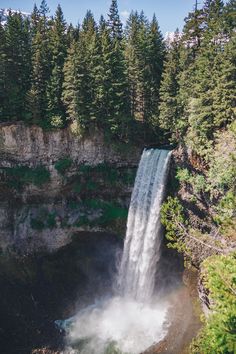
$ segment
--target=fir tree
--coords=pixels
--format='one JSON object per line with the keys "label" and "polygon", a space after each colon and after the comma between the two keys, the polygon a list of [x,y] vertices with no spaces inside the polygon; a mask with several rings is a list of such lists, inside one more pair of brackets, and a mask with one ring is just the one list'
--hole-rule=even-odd
{"label": "fir tree", "polygon": [[35,35],[33,38],[32,47],[32,63],[33,67],[32,74],[32,83],[30,91],[28,93],[28,108],[31,115],[31,120],[36,123],[44,125],[48,125],[47,118],[48,101],[47,96],[47,86],[50,76],[50,64],[51,64],[49,48],[48,21],[47,16],[48,8],[45,1],[43,0],[41,4],[39,12],[41,15],[37,24]]}
{"label": "fir tree", "polygon": [[120,20],[118,9],[117,0],[112,0],[112,2],[108,16],[109,18],[109,26],[111,30],[111,35],[113,39],[117,39],[121,40],[123,35],[122,26],[122,24]]}
{"label": "fir tree", "polygon": [[78,66],[78,42],[74,40],[68,50],[68,54],[65,63],[63,73],[64,71],[63,93],[62,95],[64,106],[65,104],[67,116],[70,120],[74,121],[78,121],[78,104],[77,100],[78,84],[78,74],[77,70]]}
{"label": "fir tree", "polygon": [[[96,38],[96,25],[92,13],[88,11],[83,22],[78,43],[78,48],[76,41],[74,41],[64,68],[65,79],[63,95],[63,100],[67,107],[67,113],[69,118],[77,122],[80,131],[82,131],[89,128],[91,121],[95,119],[94,109],[93,105],[95,92],[94,82],[92,74],[92,58],[94,53]],[[72,67],[74,78],[71,78],[70,67]]]}
{"label": "fir tree", "polygon": [[28,20],[23,20],[21,13],[11,13],[10,11],[7,21],[5,32],[5,47],[7,59],[5,70],[6,76],[5,87],[7,100],[6,105],[6,117],[12,120],[20,120],[25,118],[25,108],[26,92],[28,91],[30,84],[31,67],[30,63],[31,51],[30,46],[29,25]]}
{"label": "fir tree", "polygon": [[67,46],[66,37],[66,25],[60,5],[58,5],[55,16],[52,23],[49,34],[50,42],[50,47],[52,63],[51,68],[51,74],[49,82],[47,87],[48,107],[48,113],[51,117],[55,116],[64,117],[64,109],[61,98],[62,94],[62,84],[64,79],[63,74],[63,68],[66,55]]}
{"label": "fir tree", "polygon": [[219,52],[214,61],[214,68],[215,84],[213,90],[213,107],[214,121],[212,129],[215,129],[225,127],[236,119],[236,38],[234,34],[229,43],[227,43],[225,47],[223,52]]}
{"label": "fir tree", "polygon": [[179,34],[176,30],[174,40],[167,54],[166,61],[164,65],[164,70],[160,90],[160,113],[159,120],[161,128],[172,132],[172,141],[178,141],[180,137],[180,133],[178,125],[179,112],[178,99],[179,85],[178,78],[180,67]]}
{"label": "fir tree", "polygon": [[146,108],[148,120],[152,121],[158,116],[159,100],[159,94],[161,78],[162,73],[163,69],[163,65],[165,50],[162,34],[161,34],[157,20],[155,14],[149,27],[148,36],[148,52],[147,50],[148,58],[148,73],[149,79],[145,88],[147,92],[146,95],[146,104],[147,108]]}

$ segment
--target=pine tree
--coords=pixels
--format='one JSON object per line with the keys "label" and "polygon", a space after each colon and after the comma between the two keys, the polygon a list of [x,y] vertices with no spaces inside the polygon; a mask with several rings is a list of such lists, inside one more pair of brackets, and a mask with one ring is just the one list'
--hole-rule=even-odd
{"label": "pine tree", "polygon": [[51,74],[49,82],[47,87],[48,109],[48,113],[49,117],[59,116],[62,121],[64,114],[64,109],[61,98],[62,94],[62,84],[64,79],[63,74],[63,68],[66,55],[67,48],[66,35],[66,25],[60,5],[58,5],[56,12],[55,17],[52,22],[52,25],[49,32],[50,44],[50,49],[52,61],[51,70]]}
{"label": "pine tree", "polygon": [[149,80],[147,80],[146,89],[145,87],[146,93],[146,109],[147,119],[153,122],[158,115],[159,103],[159,94],[161,78],[162,73],[163,69],[163,63],[165,51],[165,47],[163,42],[163,38],[161,33],[159,27],[155,14],[154,15],[152,21],[149,27],[148,36],[148,52],[147,50],[148,58],[147,62],[148,66],[148,72]]}
{"label": "pine tree", "polygon": [[236,38],[235,33],[231,39],[226,45],[223,52],[219,52],[214,61],[214,68],[215,84],[213,90],[213,103],[214,125],[213,129],[225,127],[230,123],[236,120]]}
{"label": "pine tree", "polygon": [[[83,22],[78,43],[74,40],[72,47],[69,52],[68,58],[66,62],[64,71],[65,79],[63,95],[63,100],[67,108],[67,114],[69,119],[71,119],[77,123],[79,131],[83,131],[89,128],[92,121],[96,119],[95,112],[93,104],[94,100],[95,90],[94,82],[92,74],[92,58],[94,53],[96,40],[96,25],[92,13],[88,11]],[[70,67],[71,67],[75,78],[71,78]]]}
{"label": "pine tree", "polygon": [[109,122],[112,133],[120,135],[125,135],[124,131],[126,130],[126,124],[129,116],[128,111],[128,96],[126,74],[125,60],[124,53],[124,49],[122,25],[120,19],[118,11],[117,0],[113,0],[110,8],[108,25],[109,29],[109,33],[111,40],[111,54],[107,58],[109,61],[109,66],[111,71],[109,76],[110,76],[111,87],[110,90],[110,102],[109,106],[110,116]]}
{"label": "pine tree", "polygon": [[109,18],[109,26],[111,30],[111,33],[112,39],[117,39],[121,40],[123,36],[122,24],[120,20],[118,9],[117,0],[112,0],[112,2],[108,16]]}
{"label": "pine tree", "polygon": [[235,30],[236,26],[236,0],[229,0],[224,8],[224,20],[227,25],[228,30],[231,32]]}
{"label": "pine tree", "polygon": [[95,114],[98,121],[98,125],[102,128],[109,129],[109,121],[112,117],[111,118],[112,110],[111,104],[112,82],[112,44],[110,36],[110,32],[106,22],[102,16],[100,20],[97,38],[96,39],[96,44],[94,52],[92,67],[92,72],[94,83],[95,90],[94,103]]}
{"label": "pine tree", "polygon": [[47,86],[50,76],[50,64],[51,64],[49,48],[48,21],[47,16],[48,8],[46,2],[43,0],[40,6],[40,11],[39,9],[40,16],[35,30],[35,34],[33,38],[32,47],[32,63],[33,67],[32,74],[32,82],[31,89],[29,90],[27,99],[28,103],[28,109],[31,115],[31,120],[35,123],[41,124],[45,126],[49,125],[47,115],[48,102],[47,95]]}
{"label": "pine tree", "polygon": [[178,78],[180,67],[179,34],[178,29],[175,33],[175,37],[173,42],[167,54],[166,61],[164,65],[163,77],[162,78],[160,90],[160,115],[159,117],[160,127],[172,133],[171,141],[178,141],[180,137],[180,133],[178,125],[179,113],[178,99],[179,85]]}
{"label": "pine tree", "polygon": [[67,117],[72,121],[78,121],[78,104],[77,100],[78,84],[78,74],[77,70],[78,66],[78,52],[79,50],[77,41],[73,40],[69,49],[68,50],[68,54],[65,63],[63,72],[64,72],[63,92],[62,96],[63,102],[66,108]]}
{"label": "pine tree", "polygon": [[194,10],[188,14],[188,15],[185,19],[185,26],[184,24],[182,39],[190,57],[190,60],[194,60],[201,45],[203,35],[204,31],[204,14],[202,9],[198,9],[198,4],[197,0],[196,1],[196,2]]}
{"label": "pine tree", "polygon": [[40,18],[40,13],[35,3],[34,6],[31,16],[31,33],[33,38],[36,34],[37,29]]}
{"label": "pine tree", "polygon": [[5,91],[7,99],[5,115],[11,120],[21,120],[25,118],[25,114],[26,92],[28,91],[30,84],[31,67],[30,62],[30,58],[31,54],[30,47],[29,24],[28,20],[24,20],[20,13],[11,13],[10,11],[7,21],[5,32],[5,47],[7,60],[5,70],[6,76],[5,87]]}
{"label": "pine tree", "polygon": [[149,83],[150,79],[149,75],[148,56],[149,50],[148,46],[149,44],[148,39],[149,41],[148,33],[149,29],[149,25],[147,20],[142,11],[140,15],[136,12],[131,14],[128,20],[126,30],[126,58],[128,75],[129,85],[129,90],[131,106],[131,113],[134,118],[143,122],[146,120],[146,93],[145,89]]}
{"label": "pine tree", "polygon": [[206,45],[207,46],[210,42],[215,44],[219,44],[221,40],[222,41],[225,42],[224,34],[224,32],[223,34],[225,28],[223,12],[224,12],[224,2],[221,0],[206,0],[203,7],[203,15],[205,19],[205,25],[206,29],[204,37]]}

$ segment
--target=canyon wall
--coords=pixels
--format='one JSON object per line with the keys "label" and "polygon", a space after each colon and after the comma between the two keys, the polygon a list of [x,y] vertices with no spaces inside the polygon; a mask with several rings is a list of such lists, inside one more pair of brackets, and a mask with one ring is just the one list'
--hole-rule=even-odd
{"label": "canyon wall", "polygon": [[106,142],[101,132],[95,132],[80,139],[72,132],[71,127],[53,131],[45,131],[37,126],[27,126],[21,122],[16,124],[0,124],[0,247],[3,252],[7,250],[23,253],[30,253],[41,250],[52,251],[70,242],[76,232],[88,230],[116,232],[123,236],[125,231],[126,215],[132,190],[136,168],[140,158],[141,150],[125,144],[114,144]]}

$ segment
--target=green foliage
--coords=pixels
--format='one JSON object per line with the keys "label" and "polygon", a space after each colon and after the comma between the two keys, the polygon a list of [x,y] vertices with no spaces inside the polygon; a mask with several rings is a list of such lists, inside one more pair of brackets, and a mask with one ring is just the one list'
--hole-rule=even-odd
{"label": "green foliage", "polygon": [[176,176],[179,181],[183,183],[184,181],[184,183],[188,183],[189,182],[190,184],[191,176],[191,175],[188,169],[187,168],[181,169],[180,168],[177,170],[177,174]]}
{"label": "green foliage", "polygon": [[55,167],[58,172],[63,175],[65,174],[67,170],[71,167],[72,163],[72,160],[69,158],[64,158],[60,160],[59,160],[55,163]]}
{"label": "green foliage", "polygon": [[216,136],[216,145],[214,151],[210,158],[209,182],[210,181],[212,189],[217,189],[222,193],[229,189],[236,192],[236,133],[236,121],[230,125],[226,131],[222,133],[218,133]]}
{"label": "green foliage", "polygon": [[[122,220],[122,222],[127,219],[128,211],[116,203],[106,201],[99,199],[86,199],[79,207],[85,208],[84,211],[85,215],[81,216],[76,223],[77,226],[82,226],[84,225],[93,227],[94,226],[108,227],[114,223],[115,221]],[[89,217],[93,211],[98,211],[98,215],[93,218]]]}
{"label": "green foliage", "polygon": [[161,210],[161,220],[162,224],[165,228],[166,232],[166,238],[170,241],[168,245],[171,248],[176,248],[179,252],[183,252],[187,250],[187,247],[184,241],[184,235],[185,231],[184,231],[187,226],[187,222],[184,216],[184,209],[180,202],[177,198],[168,197],[165,203],[163,203]]}
{"label": "green foliage", "polygon": [[214,218],[218,225],[220,225],[223,233],[226,234],[230,231],[229,228],[231,229],[232,227],[232,235],[236,232],[235,228],[236,208],[236,194],[231,191],[229,191],[221,198],[216,208],[216,213],[217,213]]}
{"label": "green foliage", "polygon": [[46,221],[46,224],[48,228],[52,229],[56,227],[56,213],[54,212],[50,213],[48,213]]}
{"label": "green foliage", "polygon": [[[21,120],[31,124],[36,124],[46,130],[65,127],[68,119],[73,133],[80,137],[94,129],[100,129],[113,140],[116,139],[124,142],[137,140],[136,135],[143,141],[146,135],[158,131],[157,122],[159,99],[159,91],[165,50],[163,40],[156,17],[149,22],[142,12],[133,16],[133,20],[129,23],[124,34],[119,14],[117,2],[112,0],[107,22],[102,16],[98,26],[91,11],[87,12],[81,27],[67,26],[59,4],[54,15],[50,19],[48,15],[49,9],[45,1],[41,4],[39,10],[35,4],[30,19],[25,20],[21,14],[10,12],[8,18],[6,26],[0,25],[0,96],[2,104],[0,108],[0,121]],[[134,131],[135,120],[145,121],[145,132],[140,127],[140,132]]]}
{"label": "green foliage", "polygon": [[64,126],[63,118],[59,115],[55,115],[53,116],[52,116],[50,120],[50,124],[52,128],[63,128]]}
{"label": "green foliage", "polygon": [[178,169],[177,171],[177,175],[176,177],[180,182],[190,184],[195,194],[198,194],[207,190],[207,185],[206,180],[204,176],[199,174],[191,174],[187,168],[183,169]]}
{"label": "green foliage", "polygon": [[50,173],[47,169],[42,166],[36,167],[37,168],[32,168],[24,166],[18,166],[20,167],[8,168],[5,169],[9,185],[17,189],[22,187],[25,184],[33,184],[40,187],[41,186],[46,183],[49,182],[50,178]]}
{"label": "green foliage", "polygon": [[178,129],[179,121],[179,113],[178,98],[179,86],[178,77],[180,69],[179,64],[180,57],[179,44],[179,33],[178,30],[175,34],[175,38],[167,55],[167,59],[164,65],[164,69],[162,79],[160,90],[160,110],[159,123],[162,128],[166,130],[171,130],[172,134],[171,141],[177,142],[180,134]]}
{"label": "green foliage", "polygon": [[192,352],[199,354],[234,354],[236,350],[236,280],[236,254],[232,254],[226,256],[226,255],[210,257],[203,262],[202,273],[205,285],[209,290],[209,294],[212,304],[212,311],[208,318],[205,320],[205,324],[198,337],[194,342],[192,346]]}

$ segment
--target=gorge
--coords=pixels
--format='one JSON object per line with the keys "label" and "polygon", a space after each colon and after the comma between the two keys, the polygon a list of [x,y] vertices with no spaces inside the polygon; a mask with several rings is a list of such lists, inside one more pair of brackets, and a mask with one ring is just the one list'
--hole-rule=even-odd
{"label": "gorge", "polygon": [[168,308],[170,304],[166,301],[154,297],[154,290],[158,263],[160,259],[161,237],[160,212],[166,183],[171,152],[163,150],[148,149],[143,152],[137,173],[130,203],[124,249],[119,269],[117,282],[114,286],[114,295],[110,298],[98,302],[81,311],[72,318],[64,322],[64,327],[68,333],[69,340],[80,353],[102,354],[108,351],[138,354],[152,345],[160,341],[167,334],[167,322],[164,327]]}
{"label": "gorge", "polygon": [[[172,320],[171,309],[179,296],[184,296],[188,307],[186,323],[195,323],[195,315],[191,314],[191,297],[186,295],[181,281],[182,263],[175,254],[171,255],[162,244],[162,232],[160,228],[160,207],[164,192],[171,155],[169,150],[147,149],[143,151],[135,181],[125,177],[128,171],[135,176],[137,162],[141,153],[136,149],[132,159],[125,160],[126,152],[106,150],[106,142],[102,143],[102,136],[98,136],[101,154],[93,146],[94,138],[87,138],[82,142],[71,135],[70,130],[46,133],[39,128],[31,128],[20,125],[1,125],[1,152],[4,157],[1,161],[1,186],[11,192],[12,200],[9,204],[9,193],[1,201],[2,219],[6,228],[2,228],[1,284],[6,288],[6,294],[20,292],[25,305],[20,304],[13,295],[7,299],[2,292],[2,302],[8,304],[2,312],[2,319],[6,318],[5,312],[12,301],[12,309],[20,314],[16,320],[14,312],[1,326],[11,334],[10,327],[14,328],[16,339],[9,348],[9,353],[19,350],[22,346],[21,328],[28,334],[23,341],[25,348],[45,346],[60,348],[64,341],[60,328],[65,328],[67,349],[60,349],[64,351],[82,350],[81,353],[102,353],[108,350],[138,353],[165,338]],[[32,228],[32,212],[43,217],[49,212],[57,212],[57,217],[62,218],[66,211],[75,218],[83,219],[86,211],[79,206],[89,199],[94,202],[90,210],[91,223],[63,226],[61,218],[51,225],[44,224],[40,229]],[[50,179],[40,185],[34,185],[34,181],[23,180],[21,187],[10,184],[12,177],[5,172],[23,164],[33,170],[39,163],[50,171]],[[127,224],[127,231],[123,257],[121,257],[122,240],[113,233],[124,236],[127,214],[115,213],[111,220],[113,229],[106,223],[100,221],[94,225],[93,216],[101,218],[102,214],[107,215],[114,199],[124,208],[130,206]],[[55,168],[55,164],[64,156],[73,161],[62,176]],[[102,193],[86,187],[91,174],[93,183],[99,183]],[[74,188],[74,181],[82,169],[80,180],[84,188],[78,192]],[[175,348],[184,346],[183,336],[186,328],[179,335],[179,344],[175,343]],[[59,321],[59,327],[54,324],[55,320],[69,316],[73,316],[70,320]],[[31,329],[25,325],[25,321],[36,323]],[[33,142],[37,135],[38,146],[35,153]],[[92,340],[83,345],[84,339],[92,336]],[[27,141],[27,155],[22,141]],[[48,210],[44,215],[41,211],[42,207]],[[41,314],[38,319],[38,308],[40,304]],[[109,169],[111,169],[113,177],[110,181]],[[61,279],[60,272],[69,280]],[[19,255],[14,261],[11,254]],[[48,286],[48,295],[43,291]],[[70,136],[69,145],[65,137]],[[32,338],[32,344],[28,339],[29,334]],[[108,203],[108,207],[103,208],[104,203]],[[26,215],[22,219],[22,209]],[[54,295],[59,291],[56,301]],[[71,154],[70,145],[75,153]],[[116,268],[121,263],[119,272]],[[105,161],[106,174],[103,167]],[[193,324],[192,335],[195,331]]]}
{"label": "gorge", "polygon": [[[165,2],[150,0],[141,4],[148,16],[139,8],[140,1],[133,2],[137,9],[119,12],[117,0],[110,0],[109,12],[102,7],[103,0],[73,1],[65,2],[66,17],[76,16],[74,25],[66,21],[60,3],[56,8],[53,0],[43,0],[30,8],[30,1],[2,0],[6,9],[0,9],[0,353],[8,354],[236,354],[236,20],[236,0],[209,0],[186,2],[169,0]],[[174,23],[181,23],[179,15],[182,11],[182,26],[166,39],[162,32],[163,24],[171,30]],[[88,9],[82,20],[81,9],[90,4],[94,13]],[[101,9],[108,15],[99,17]],[[156,12],[150,19],[150,11]]]}

